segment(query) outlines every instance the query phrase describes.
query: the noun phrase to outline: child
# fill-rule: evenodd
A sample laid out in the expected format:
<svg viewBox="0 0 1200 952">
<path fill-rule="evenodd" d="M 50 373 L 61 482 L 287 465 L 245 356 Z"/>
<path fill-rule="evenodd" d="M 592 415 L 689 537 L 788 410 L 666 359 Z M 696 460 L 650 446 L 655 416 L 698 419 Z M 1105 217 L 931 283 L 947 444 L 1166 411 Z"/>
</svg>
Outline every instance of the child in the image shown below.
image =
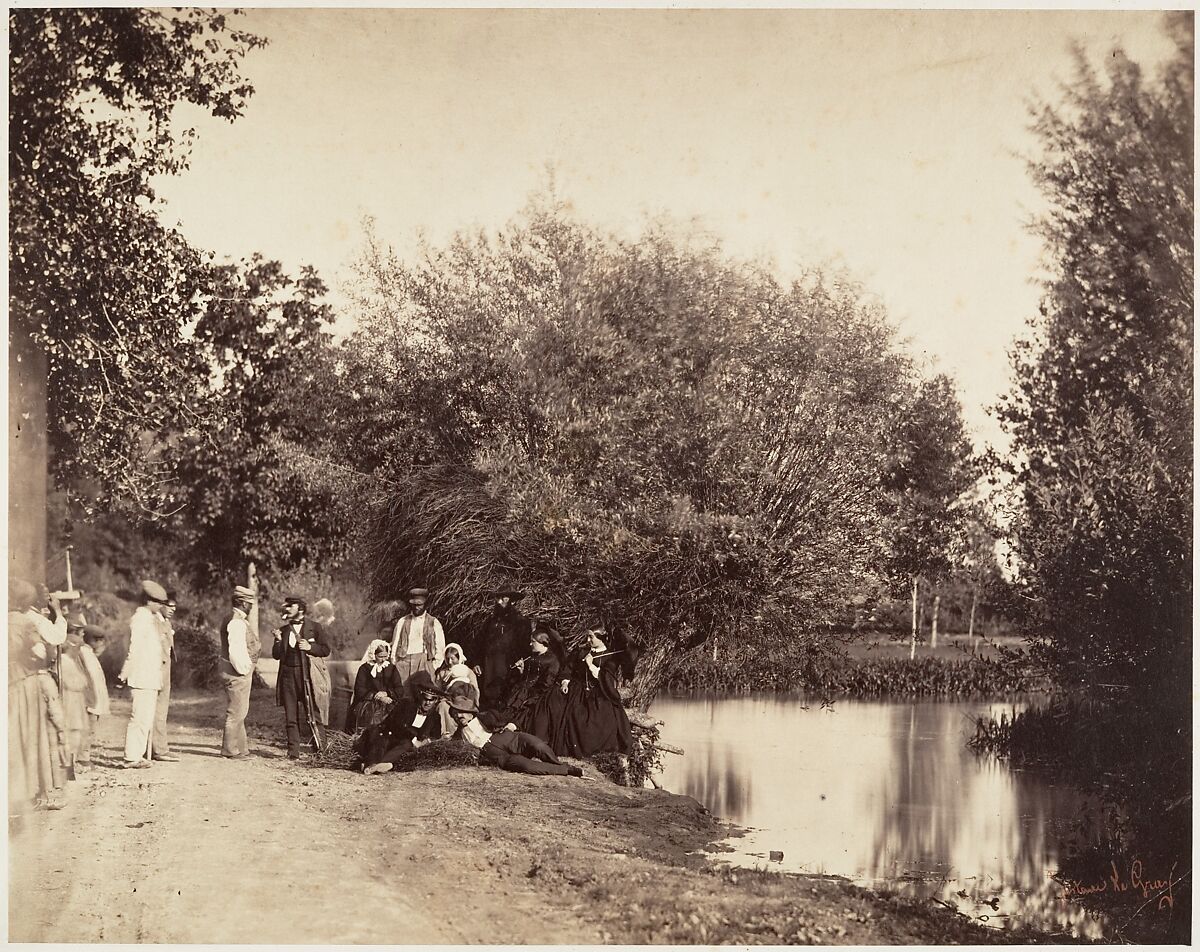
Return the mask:
<svg viewBox="0 0 1200 952">
<path fill-rule="evenodd" d="M 89 731 L 86 694 L 90 685 L 90 680 L 80 653 L 83 646 L 86 622 L 81 615 L 76 614 L 69 619 L 67 638 L 62 650 L 60 661 L 60 688 L 65 728 L 65 753 L 69 761 L 82 761 Z"/>
<path fill-rule="evenodd" d="M 79 756 L 79 763 L 86 767 L 91 765 L 91 745 L 96 726 L 101 716 L 109 713 L 109 699 L 106 679 L 98 659 L 104 652 L 106 647 L 106 635 L 99 628 L 89 625 L 84 628 L 83 643 L 79 648 L 79 655 L 88 678 L 88 686 L 85 693 L 87 718 L 87 728 Z"/>
</svg>

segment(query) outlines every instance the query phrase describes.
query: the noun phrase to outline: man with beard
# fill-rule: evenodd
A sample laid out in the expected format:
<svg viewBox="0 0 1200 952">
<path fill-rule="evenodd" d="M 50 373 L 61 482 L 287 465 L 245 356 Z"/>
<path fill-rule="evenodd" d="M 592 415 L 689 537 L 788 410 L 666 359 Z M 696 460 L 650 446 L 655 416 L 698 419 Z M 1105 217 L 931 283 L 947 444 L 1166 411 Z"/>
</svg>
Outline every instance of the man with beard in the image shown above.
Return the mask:
<svg viewBox="0 0 1200 952">
<path fill-rule="evenodd" d="M 491 706 L 498 707 L 504 702 L 515 662 L 526 654 L 531 634 L 531 625 L 514 604 L 524 597 L 524 593 L 511 589 L 503 589 L 492 594 L 495 601 L 492 613 L 484 624 L 472 653 L 474 657 L 482 659 L 478 670 L 482 699 Z"/>
<path fill-rule="evenodd" d="M 442 663 L 446 644 L 443 628 L 439 620 L 426 612 L 427 589 L 416 587 L 410 589 L 407 596 L 409 612 L 395 623 L 391 645 L 391 658 L 398 671 L 405 686 L 409 687 L 411 678 L 417 671 L 424 671 L 432 677 L 434 670 Z"/>
<path fill-rule="evenodd" d="M 307 606 L 305 600 L 295 597 L 289 597 L 284 600 L 281 616 L 281 627 L 275 631 L 272 657 L 280 662 L 277 685 L 277 703 L 284 708 L 289 759 L 299 758 L 301 738 L 312 741 L 319 751 L 324 744 L 311 673 L 311 657 L 328 657 L 331 651 L 323 630 L 305 617 Z"/>
</svg>

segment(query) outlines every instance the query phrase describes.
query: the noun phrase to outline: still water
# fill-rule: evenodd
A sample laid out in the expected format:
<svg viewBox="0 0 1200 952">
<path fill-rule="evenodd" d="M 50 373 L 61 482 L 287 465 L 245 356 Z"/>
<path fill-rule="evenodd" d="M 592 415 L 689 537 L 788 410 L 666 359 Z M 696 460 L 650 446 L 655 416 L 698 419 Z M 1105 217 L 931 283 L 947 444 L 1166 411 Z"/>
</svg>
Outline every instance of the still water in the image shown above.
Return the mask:
<svg viewBox="0 0 1200 952">
<path fill-rule="evenodd" d="M 721 858 L 735 864 L 847 877 L 856 883 L 921 898 L 936 897 L 992 927 L 1029 926 L 1091 938 L 1103 937 L 1103 924 L 1061 897 L 1062 887 L 1051 879 L 1057 868 L 1057 837 L 1079 814 L 1084 801 L 1073 789 L 1053 784 L 966 749 L 975 716 L 1020 710 L 1014 702 L 902 702 L 839 700 L 828 710 L 792 695 L 659 697 L 651 711 L 664 722 L 662 740 L 685 749 L 684 757 L 665 755 L 664 788 L 696 798 L 715 814 L 750 829 L 746 836 L 729 839 Z M 784 853 L 783 863 L 768 862 L 771 850 Z"/>
</svg>

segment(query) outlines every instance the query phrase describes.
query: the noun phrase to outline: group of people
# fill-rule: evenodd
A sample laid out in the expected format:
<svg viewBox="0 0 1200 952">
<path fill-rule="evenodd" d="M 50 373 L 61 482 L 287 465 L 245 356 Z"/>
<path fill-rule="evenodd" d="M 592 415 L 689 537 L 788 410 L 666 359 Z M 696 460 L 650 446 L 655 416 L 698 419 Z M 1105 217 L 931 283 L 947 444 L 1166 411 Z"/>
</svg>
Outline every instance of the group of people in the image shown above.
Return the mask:
<svg viewBox="0 0 1200 952">
<path fill-rule="evenodd" d="M 66 782 L 91 767 L 93 737 L 99 718 L 109 713 L 108 687 L 99 659 L 105 652 L 108 640 L 104 630 L 89 624 L 81 612 L 67 613 L 58 595 L 46 593 L 44 610 L 39 608 L 37 588 L 23 579 L 9 579 L 9 801 L 42 809 L 61 809 L 65 804 Z M 140 603 L 131 620 L 131 644 L 117 683 L 130 686 L 134 706 L 126 733 L 123 764 L 129 767 L 149 766 L 151 760 L 176 760 L 167 743 L 166 724 L 174 643 L 172 619 L 176 607 L 175 596 L 151 580 L 141 584 Z"/>
<path fill-rule="evenodd" d="M 578 769 L 559 763 L 559 756 L 586 757 L 602 752 L 627 753 L 632 743 L 629 722 L 618 689 L 620 671 L 629 669 L 630 654 L 602 625 L 591 626 L 581 647 L 570 652 L 557 632 L 548 625 L 525 618 L 515 606 L 524 594 L 510 589 L 494 593 L 494 610 L 467 650 L 460 643 L 446 643 L 440 621 L 426 612 L 427 590 L 415 587 L 407 593 L 408 613 L 389 622 L 391 639 L 374 639 L 362 658 L 346 723 L 347 733 L 361 732 L 358 749 L 365 773 L 387 772 L 398 754 L 440 740 L 459 738 L 481 749 L 481 761 L 514 771 L 535 774 L 582 774 Z M 478 657 L 481 663 L 471 667 L 469 657 Z"/>
<path fill-rule="evenodd" d="M 515 606 L 524 593 L 511 590 L 495 592 L 492 614 L 469 641 L 447 643 L 442 622 L 427 611 L 428 590 L 413 587 L 406 595 L 406 613 L 385 620 L 385 629 L 369 645 L 358 670 L 344 728 L 358 737 L 357 748 L 365 773 L 386 773 L 400 752 L 456 737 L 479 748 L 482 762 L 529 774 L 581 774 L 558 760 L 561 756 L 586 757 L 602 752 L 628 753 L 632 742 L 629 723 L 618 689 L 620 671 L 629 669 L 630 651 L 599 624 L 589 629 L 581 646 L 572 651 L 549 625 L 526 618 Z M 109 710 L 108 690 L 100 661 L 109 639 L 50 593 L 41 609 L 35 586 L 14 578 L 9 583 L 9 798 L 53 810 L 64 806 L 67 779 L 90 766 L 95 725 Z M 174 644 L 175 596 L 153 580 L 142 581 L 132 619 L 128 651 L 116 683 L 130 690 L 132 702 L 121 765 L 136 769 L 175 759 L 166 734 Z M 280 663 L 275 699 L 283 711 L 288 757 L 298 758 L 305 743 L 323 749 L 329 714 L 332 604 L 324 598 L 314 604 L 311 618 L 305 599 L 290 596 L 282 602 L 280 626 L 272 631 L 271 655 Z M 245 725 L 254 673 L 263 645 L 250 618 L 257 590 L 237 585 L 219 640 L 219 671 L 227 702 L 221 753 L 237 759 L 249 753 Z"/>
</svg>

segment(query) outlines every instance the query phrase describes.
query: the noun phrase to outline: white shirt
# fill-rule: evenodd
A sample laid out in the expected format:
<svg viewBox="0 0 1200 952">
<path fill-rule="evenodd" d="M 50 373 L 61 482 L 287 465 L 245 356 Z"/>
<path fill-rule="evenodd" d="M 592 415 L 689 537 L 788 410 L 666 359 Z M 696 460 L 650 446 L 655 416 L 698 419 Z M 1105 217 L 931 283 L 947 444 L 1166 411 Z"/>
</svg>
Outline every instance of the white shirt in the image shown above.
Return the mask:
<svg viewBox="0 0 1200 952">
<path fill-rule="evenodd" d="M 24 613 L 25 617 L 31 620 L 41 641 L 33 645 L 32 650 L 34 655 L 40 659 L 45 659 L 47 655 L 46 646 L 40 642 L 57 647 L 65 643 L 67 632 L 67 624 L 65 616 L 60 614 L 58 620 L 53 622 L 44 615 L 31 608 Z"/>
<path fill-rule="evenodd" d="M 230 662 L 237 674 L 242 675 L 248 674 L 252 671 L 253 667 L 247 648 L 248 625 L 246 613 L 239 609 L 235 608 L 226 628 Z"/>
<path fill-rule="evenodd" d="M 406 646 L 399 643 L 406 616 L 398 620 L 394 628 L 392 643 L 394 661 L 404 655 L 423 654 L 425 650 L 423 635 L 426 616 L 432 620 L 435 646 L 435 653 L 432 663 L 435 667 L 440 665 L 444 657 L 446 641 L 443 629 L 438 618 L 424 614 L 419 617 L 412 617 Z M 400 652 L 401 647 L 406 650 Z"/>
<path fill-rule="evenodd" d="M 163 647 L 158 615 L 145 605 L 141 605 L 134 613 L 130 621 L 131 634 L 129 648 L 120 676 L 131 688 L 161 690 L 163 681 L 162 658 Z"/>
<path fill-rule="evenodd" d="M 464 739 L 473 746 L 477 748 L 481 748 L 490 741 L 492 734 L 485 729 L 476 716 L 462 727 L 462 731 Z"/>
</svg>

